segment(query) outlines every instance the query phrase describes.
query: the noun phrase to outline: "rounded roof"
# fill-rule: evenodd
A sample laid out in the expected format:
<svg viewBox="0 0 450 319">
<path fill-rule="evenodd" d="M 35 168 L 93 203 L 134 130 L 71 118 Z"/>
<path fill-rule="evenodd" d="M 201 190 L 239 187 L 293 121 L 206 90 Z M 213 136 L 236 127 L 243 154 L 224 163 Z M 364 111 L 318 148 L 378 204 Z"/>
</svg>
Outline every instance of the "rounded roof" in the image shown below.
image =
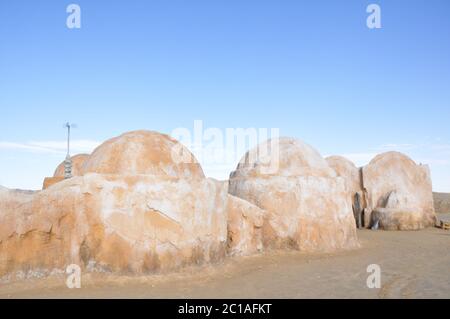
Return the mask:
<svg viewBox="0 0 450 319">
<path fill-rule="evenodd" d="M 346 158 L 342 156 L 334 155 L 335 156 L 330 156 L 326 158 L 326 160 L 329 166 L 333 169 L 334 169 L 338 176 L 342 176 L 347 174 L 350 172 L 354 173 L 352 172 L 358 171 L 358 168 L 353 162 Z"/>
<path fill-rule="evenodd" d="M 378 155 L 370 161 L 370 163 L 363 168 L 365 184 L 370 185 L 377 184 L 394 189 L 413 188 L 417 185 L 430 178 L 428 166 L 416 164 L 411 158 L 404 154 L 392 151 L 384 153 Z"/>
<path fill-rule="evenodd" d="M 122 175 L 153 175 L 180 178 L 205 178 L 204 174 L 200 165 L 190 151 L 180 143 L 167 135 L 152 131 L 139 130 L 126 133 L 105 142 L 95 149 L 83 167 L 83 173 L 92 173 Z"/>
<path fill-rule="evenodd" d="M 85 161 L 89 158 L 89 154 L 79 154 L 71 157 L 72 163 L 72 176 L 81 176 L 82 174 L 82 168 Z M 54 177 L 64 177 L 64 173 L 65 169 L 64 164 L 64 160 L 63 162 L 59 164 L 54 173 Z"/>
<path fill-rule="evenodd" d="M 380 165 L 381 163 L 398 162 L 402 162 L 405 164 L 413 165 L 417 165 L 411 158 L 404 154 L 399 152 L 393 151 L 389 151 L 391 152 L 386 152 L 378 155 L 372 159 L 368 165 Z"/>
<path fill-rule="evenodd" d="M 325 158 L 330 167 L 336 172 L 337 176 L 344 178 L 346 182 L 350 192 L 353 194 L 361 190 L 362 182 L 361 178 L 360 169 L 353 162 L 346 158 L 342 156 L 332 156 Z"/>
<path fill-rule="evenodd" d="M 232 173 L 231 177 L 246 176 L 274 175 L 281 176 L 305 176 L 328 177 L 335 177 L 336 173 L 330 168 L 328 164 L 318 151 L 309 145 L 300 140 L 286 137 L 282 137 L 269 140 L 259 145 L 245 154 L 238 165 L 236 171 Z"/>
<path fill-rule="evenodd" d="M 374 208 L 379 207 L 385 207 L 387 195 L 395 191 L 397 197 L 407 198 L 407 201 L 398 201 L 401 203 L 395 205 L 406 205 L 422 210 L 426 214 L 430 216 L 434 216 L 434 211 L 432 191 L 432 184 L 429 167 L 426 165 L 418 165 L 408 156 L 398 152 L 388 152 L 376 156 L 368 165 L 363 168 L 364 182 L 364 186 L 368 191 Z"/>
</svg>

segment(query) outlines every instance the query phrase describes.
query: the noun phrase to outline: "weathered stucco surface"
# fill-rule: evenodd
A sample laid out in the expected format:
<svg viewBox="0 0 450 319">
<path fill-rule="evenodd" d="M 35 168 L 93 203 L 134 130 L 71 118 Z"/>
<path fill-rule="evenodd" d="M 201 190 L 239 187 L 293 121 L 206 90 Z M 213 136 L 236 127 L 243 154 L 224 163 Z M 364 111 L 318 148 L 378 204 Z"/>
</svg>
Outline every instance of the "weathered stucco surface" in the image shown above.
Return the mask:
<svg viewBox="0 0 450 319">
<path fill-rule="evenodd" d="M 328 252 L 359 247 L 352 205 L 355 193 L 361 194 L 361 204 L 365 210 L 366 225 L 376 224 L 385 230 L 410 230 L 433 226 L 435 219 L 430 176 L 428 167 L 417 164 L 403 154 L 392 152 L 379 155 L 361 170 L 345 158 L 332 156 L 326 160 L 312 147 L 298 140 L 287 138 L 270 140 L 249 151 L 242 159 L 228 181 L 218 181 L 206 178 L 199 163 L 185 147 L 166 135 L 148 131 L 133 131 L 109 140 L 97 148 L 92 155 L 73 156 L 73 178 L 63 180 L 63 165 L 58 167 L 53 178 L 46 179 L 44 190 L 37 192 L 10 190 L 0 186 L 0 277 L 13 273 L 45 275 L 75 263 L 88 271 L 105 271 L 139 273 L 171 270 L 187 265 L 219 261 L 227 255 L 249 255 L 273 248 L 291 248 L 309 252 Z"/>
<path fill-rule="evenodd" d="M 344 178 L 347 184 L 347 188 L 348 196 L 352 203 L 352 208 L 354 215 L 355 221 L 358 228 L 363 228 L 361 227 L 367 226 L 364 222 L 364 207 L 366 207 L 365 197 L 365 193 L 363 189 L 362 182 L 362 169 L 357 167 L 354 163 L 344 157 L 340 156 L 332 156 L 325 159 L 329 165 L 336 172 L 337 176 Z"/>
<path fill-rule="evenodd" d="M 0 192 L 0 275 L 12 272 L 48 273 L 55 269 L 62 269 L 73 263 L 81 265 L 84 269 L 140 273 L 144 272 L 173 269 L 186 265 L 220 260 L 225 256 L 227 248 L 227 213 L 228 197 L 226 184 L 205 178 L 200 166 L 195 159 L 185 165 L 172 160 L 172 150 L 186 150 L 174 140 L 165 135 L 146 131 L 137 131 L 128 133 L 108 141 L 95 150 L 91 157 L 85 159 L 80 176 L 58 182 L 48 189 L 31 194 L 15 192 L 2 188 Z"/>
<path fill-rule="evenodd" d="M 78 154 L 71 157 L 72 165 L 72 176 L 79 176 L 83 175 L 82 168 L 85 162 L 89 157 L 91 155 L 87 154 Z M 59 164 L 54 173 L 54 178 L 59 177 L 64 178 L 65 169 L 64 165 L 65 161 L 64 161 Z"/>
<path fill-rule="evenodd" d="M 263 251 L 263 245 L 262 228 L 265 216 L 265 211 L 254 205 L 244 200 L 228 194 L 228 205 L 227 209 L 228 219 L 228 253 L 231 255 L 249 255 L 261 252 Z"/>
<path fill-rule="evenodd" d="M 182 178 L 205 178 L 204 173 L 199 163 L 187 148 L 172 138 L 167 135 L 151 131 L 132 131 L 111 139 L 100 145 L 90 156 L 85 162 L 83 166 L 82 173 L 91 173 L 125 175 L 147 175 Z"/>
<path fill-rule="evenodd" d="M 363 185 L 367 192 L 367 207 L 368 205 L 367 223 L 372 224 L 378 219 L 380 219 L 380 226 L 385 229 L 414 230 L 435 225 L 435 214 L 433 201 L 432 186 L 429 168 L 425 165 L 419 165 L 403 154 L 396 152 L 388 152 L 377 156 L 366 166 L 363 169 Z M 376 211 L 376 215 L 371 213 Z"/>
<path fill-rule="evenodd" d="M 277 248 L 292 248 L 307 251 L 334 251 L 338 249 L 348 249 L 359 247 L 351 203 L 348 193 L 345 179 L 337 176 L 318 152 L 308 145 L 300 141 L 288 138 L 279 138 L 278 153 L 266 152 L 267 142 L 260 145 L 245 155 L 230 178 L 229 193 L 248 201 L 266 211 L 263 226 L 263 241 L 264 247 Z M 262 173 L 269 167 L 279 167 L 276 171 L 266 174 Z"/>
<path fill-rule="evenodd" d="M 127 176 L 88 174 L 82 177 L 77 177 L 63 181 L 46 190 L 25 198 L 18 196 L 11 197 L 7 192 L 1 192 L 0 237 L 0 275 L 13 271 L 43 270 L 50 271 L 55 268 L 63 268 L 67 265 L 73 263 L 88 267 L 120 272 L 130 271 L 136 273 L 149 271 L 173 269 L 184 265 L 221 260 L 225 255 L 227 234 L 226 188 L 210 179 L 194 180 L 189 181 L 151 176 Z"/>
<path fill-rule="evenodd" d="M 360 170 L 354 163 L 344 157 L 340 156 L 331 156 L 326 158 L 328 165 L 335 171 L 338 176 L 345 178 L 348 187 L 349 193 L 351 196 L 358 192 L 362 192 L 362 186 Z"/>
</svg>

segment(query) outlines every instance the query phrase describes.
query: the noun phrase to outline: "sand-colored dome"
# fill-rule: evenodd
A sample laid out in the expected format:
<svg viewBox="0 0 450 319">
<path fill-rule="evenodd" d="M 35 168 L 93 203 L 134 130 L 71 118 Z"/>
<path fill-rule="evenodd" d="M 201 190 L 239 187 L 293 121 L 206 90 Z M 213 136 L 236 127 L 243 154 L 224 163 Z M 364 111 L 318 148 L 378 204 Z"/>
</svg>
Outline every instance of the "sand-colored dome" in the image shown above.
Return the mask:
<svg viewBox="0 0 450 319">
<path fill-rule="evenodd" d="M 405 165 L 411 167 L 413 167 L 417 165 L 411 158 L 404 154 L 399 152 L 393 151 L 389 151 L 391 152 L 386 152 L 378 155 L 372 159 L 368 165 L 383 165 L 387 164 L 392 165 L 398 164 L 399 165 Z"/>
<path fill-rule="evenodd" d="M 358 192 L 362 199 L 363 193 L 362 177 L 361 170 L 353 162 L 346 158 L 342 156 L 332 156 L 325 158 L 330 167 L 336 172 L 337 176 L 342 177 L 346 182 L 350 199 L 351 197 L 353 204 L 355 199 L 354 195 Z M 356 218 L 359 218 L 359 215 L 355 214 Z"/>
<path fill-rule="evenodd" d="M 238 177 L 245 177 L 265 175 L 292 176 L 336 177 L 336 173 L 330 168 L 328 164 L 318 151 L 309 145 L 297 139 L 283 137 L 269 140 L 259 145 L 245 154 L 238 165 L 236 171 L 232 173 L 231 178 Z"/>
<path fill-rule="evenodd" d="M 397 152 L 392 151 L 377 155 L 370 163 L 363 168 L 364 180 L 365 187 L 374 194 L 372 195 L 374 208 L 377 206 L 383 207 L 387 197 L 393 190 L 400 194 L 405 194 L 409 197 L 410 201 L 416 201 L 423 202 L 422 197 L 426 198 L 430 202 L 432 199 L 431 183 L 430 172 L 428 166 L 418 165 L 407 155 Z M 418 203 L 413 205 L 419 205 Z"/>
<path fill-rule="evenodd" d="M 235 172 L 231 174 L 228 191 L 232 195 L 240 198 L 251 203 L 264 211 L 264 222 L 262 228 L 263 245 L 272 248 L 293 248 L 305 251 L 332 251 L 358 247 L 356 231 L 347 184 L 344 178 L 338 178 L 335 172 L 315 149 L 302 141 L 290 138 L 279 138 L 261 144 L 247 153 L 240 162 Z M 267 152 L 269 145 L 274 147 L 272 152 Z"/>
<path fill-rule="evenodd" d="M 417 165 L 410 157 L 398 152 L 388 152 L 376 156 L 368 165 L 363 168 L 364 187 L 368 190 L 369 208 L 376 211 L 378 208 L 387 209 L 387 211 L 382 212 L 385 219 L 382 226 L 386 229 L 394 228 L 403 229 L 419 229 L 424 227 L 433 226 L 435 219 L 435 215 L 433 203 L 432 186 L 429 167 L 426 165 Z M 400 209 L 409 214 L 415 216 L 414 219 L 392 219 L 389 214 L 395 214 L 395 209 Z M 389 200 L 391 194 L 395 194 L 396 200 Z"/>
<path fill-rule="evenodd" d="M 97 147 L 89 158 L 85 163 L 83 169 L 83 173 L 113 174 L 118 175 L 151 175 L 180 178 L 204 178 L 205 176 L 199 163 L 188 149 L 178 142 L 167 135 L 152 131 L 141 130 L 129 132 L 109 140 Z"/>
<path fill-rule="evenodd" d="M 81 176 L 82 174 L 82 168 L 84 164 L 85 161 L 89 158 L 89 154 L 79 154 L 71 157 L 72 163 L 72 176 Z M 64 165 L 64 161 L 60 164 L 59 164 L 54 173 L 54 177 L 64 177 L 64 173 L 65 169 Z"/>
<path fill-rule="evenodd" d="M 326 158 L 326 160 L 329 166 L 335 170 L 338 176 L 345 176 L 350 172 L 358 171 L 358 169 L 354 163 L 348 159 L 342 156 L 334 155 L 335 156 L 330 156 Z"/>
</svg>

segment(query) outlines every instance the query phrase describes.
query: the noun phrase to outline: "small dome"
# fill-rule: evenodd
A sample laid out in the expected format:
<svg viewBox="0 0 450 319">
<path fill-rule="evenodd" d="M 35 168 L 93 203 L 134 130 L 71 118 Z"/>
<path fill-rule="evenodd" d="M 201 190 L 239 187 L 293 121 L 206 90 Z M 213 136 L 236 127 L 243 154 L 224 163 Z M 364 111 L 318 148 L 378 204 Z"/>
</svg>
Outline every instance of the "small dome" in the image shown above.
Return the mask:
<svg viewBox="0 0 450 319">
<path fill-rule="evenodd" d="M 355 164 L 348 159 L 344 157 L 340 156 L 331 156 L 326 158 L 328 165 L 336 172 L 337 176 L 341 177 L 345 179 L 350 191 L 352 197 L 356 193 L 362 191 L 362 182 L 360 170 Z"/>
<path fill-rule="evenodd" d="M 172 177 L 179 178 L 205 178 L 204 174 L 200 165 L 190 151 L 177 141 L 167 135 L 152 131 L 147 131 L 141 130 L 126 133 L 105 142 L 95 149 L 93 153 L 85 163 L 83 169 L 84 173 L 114 174 L 117 175 L 151 175 Z"/>
<path fill-rule="evenodd" d="M 85 161 L 89 158 L 89 154 L 79 154 L 71 157 L 72 163 L 72 176 L 81 176 L 82 174 L 82 167 Z M 64 173 L 65 169 L 64 164 L 64 160 L 56 169 L 54 173 L 54 177 L 64 177 Z"/>
<path fill-rule="evenodd" d="M 416 164 L 411 158 L 404 154 L 399 152 L 392 151 L 390 152 L 386 152 L 378 155 L 372 159 L 368 165 L 370 166 L 375 165 L 391 164 L 391 165 L 396 163 L 404 165 L 405 164 L 409 166 L 416 166 Z"/>
<path fill-rule="evenodd" d="M 358 168 L 353 162 L 346 158 L 342 156 L 331 156 L 326 158 L 326 160 L 329 166 L 333 169 L 334 169 L 338 176 L 348 176 L 349 174 L 353 174 L 358 172 L 359 170 Z"/>
<path fill-rule="evenodd" d="M 388 229 L 392 227 L 396 228 L 399 222 L 402 229 L 417 229 L 434 225 L 436 216 L 434 211 L 432 185 L 429 167 L 426 165 L 417 165 L 410 157 L 398 152 L 388 152 L 376 156 L 368 165 L 363 168 L 363 173 L 364 187 L 368 190 L 369 208 L 375 211 L 381 208 L 385 208 L 389 210 L 382 212 L 390 219 L 383 221 L 383 227 Z M 407 216 L 416 216 L 410 220 L 410 218 L 397 220 L 395 209 L 400 209 L 400 207 Z"/>
<path fill-rule="evenodd" d="M 324 158 L 311 146 L 299 140 L 285 137 L 272 139 L 262 143 L 248 152 L 241 160 L 237 167 L 236 171 L 232 173 L 231 177 L 257 176 L 262 175 L 297 176 L 335 177 L 336 173 L 330 168 Z"/>
</svg>

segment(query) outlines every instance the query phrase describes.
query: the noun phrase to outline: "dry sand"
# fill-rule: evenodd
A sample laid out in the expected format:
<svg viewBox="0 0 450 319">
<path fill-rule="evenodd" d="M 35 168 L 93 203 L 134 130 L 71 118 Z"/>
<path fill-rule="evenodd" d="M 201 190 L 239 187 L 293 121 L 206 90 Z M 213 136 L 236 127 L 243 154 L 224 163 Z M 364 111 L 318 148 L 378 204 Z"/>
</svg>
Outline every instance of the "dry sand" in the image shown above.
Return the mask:
<svg viewBox="0 0 450 319">
<path fill-rule="evenodd" d="M 400 232 L 360 230 L 358 234 L 362 245 L 361 249 L 333 254 L 320 254 L 310 255 L 297 252 L 278 251 L 250 257 L 232 258 L 219 265 L 194 267 L 175 274 L 144 276 L 122 276 L 99 274 L 87 274 L 82 276 L 82 289 L 67 289 L 64 283 L 65 278 L 61 275 L 43 279 L 36 279 L 0 285 L 0 298 L 450 298 L 450 232 L 435 228 L 431 228 L 422 231 Z M 369 264 L 380 264 L 382 273 L 382 289 L 369 289 L 366 285 L 367 274 L 366 269 Z"/>
</svg>

